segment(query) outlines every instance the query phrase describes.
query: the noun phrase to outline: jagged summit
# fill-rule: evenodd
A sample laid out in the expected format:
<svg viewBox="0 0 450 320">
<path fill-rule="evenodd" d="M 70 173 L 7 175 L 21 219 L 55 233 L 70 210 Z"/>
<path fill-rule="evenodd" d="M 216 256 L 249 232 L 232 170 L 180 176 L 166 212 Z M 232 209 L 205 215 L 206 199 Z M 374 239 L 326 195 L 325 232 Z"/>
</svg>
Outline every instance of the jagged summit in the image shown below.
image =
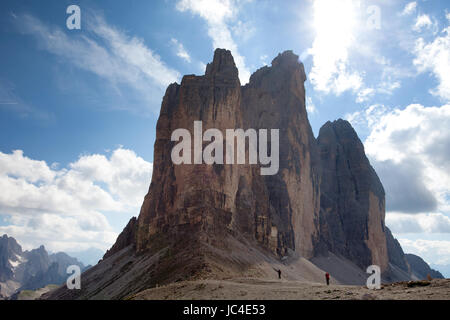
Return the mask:
<svg viewBox="0 0 450 320">
<path fill-rule="evenodd" d="M 372 264 L 379 265 L 385 274 L 388 270 L 389 261 L 386 240 L 384 190 L 380 181 L 365 154 L 363 145 L 350 123 L 344 120 L 340 119 L 333 122 L 327 122 L 321 129 L 317 140 L 320 154 L 322 172 L 321 195 L 321 239 L 326 244 L 327 250 L 343 256 L 353 261 L 363 269 Z"/>
<path fill-rule="evenodd" d="M 275 58 L 273 60 L 271 66 L 264 66 L 251 75 L 249 83 L 245 86 L 250 88 L 254 87 L 259 88 L 264 87 L 264 90 L 279 91 L 282 86 L 290 86 L 294 85 L 298 90 L 298 94 L 304 93 L 304 83 L 307 79 L 303 64 L 299 59 L 298 55 L 295 54 L 290 50 L 282 52 Z"/>
<path fill-rule="evenodd" d="M 340 119 L 332 121 L 328 121 L 320 128 L 318 137 L 317 138 L 318 141 L 328 139 L 344 139 L 350 142 L 350 141 L 357 146 L 360 155 L 364 155 L 365 157 L 364 147 L 352 125 L 346 120 Z M 359 150 L 362 146 L 363 150 Z"/>
<path fill-rule="evenodd" d="M 226 79 L 232 81 L 239 81 L 239 73 L 234 61 L 234 59 L 230 51 L 225 49 L 216 49 L 214 53 L 214 57 L 212 62 L 207 65 L 205 75 L 207 78 L 211 78 L 218 79 L 216 78 Z"/>
<path fill-rule="evenodd" d="M 278 56 L 272 60 L 272 67 L 290 68 L 290 67 L 298 65 L 303 66 L 303 65 L 300 61 L 298 55 L 294 54 L 292 50 L 287 50 L 282 53 L 278 54 Z"/>
<path fill-rule="evenodd" d="M 78 265 L 83 271 L 84 265 L 76 259 L 71 257 L 64 253 L 49 254 L 43 245 L 35 249 L 28 251 L 23 251 L 21 246 L 13 237 L 9 237 L 5 234 L 0 239 L 0 301 L 2 296 L 7 297 L 13 296 L 22 290 L 35 290 L 44 287 L 49 284 L 59 285 L 66 282 L 67 274 L 66 270 L 69 265 Z"/>
<path fill-rule="evenodd" d="M 320 128 L 322 129 L 337 127 L 342 128 L 346 130 L 353 130 L 354 132 L 354 129 L 349 121 L 339 118 L 339 119 L 332 121 L 328 121 Z M 355 134 L 356 136 L 356 132 L 355 130 Z"/>
</svg>

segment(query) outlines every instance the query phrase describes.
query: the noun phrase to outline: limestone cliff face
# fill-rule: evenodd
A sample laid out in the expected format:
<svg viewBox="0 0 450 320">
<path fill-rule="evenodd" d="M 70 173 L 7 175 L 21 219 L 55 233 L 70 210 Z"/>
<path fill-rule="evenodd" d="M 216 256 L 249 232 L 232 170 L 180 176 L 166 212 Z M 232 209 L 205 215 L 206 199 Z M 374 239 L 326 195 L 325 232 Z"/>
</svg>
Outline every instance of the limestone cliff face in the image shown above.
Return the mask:
<svg viewBox="0 0 450 320">
<path fill-rule="evenodd" d="M 154 153 L 154 170 L 149 192 L 145 198 L 138 220 L 137 249 L 144 250 L 149 246 L 151 237 L 160 233 L 176 236 L 191 235 L 204 239 L 208 234 L 217 235 L 225 230 L 231 224 L 235 207 L 235 198 L 239 183 L 239 168 L 224 165 L 190 164 L 174 165 L 171 159 L 171 152 L 176 143 L 171 140 L 172 132 L 180 128 L 187 129 L 194 138 L 193 121 L 202 121 L 203 131 L 214 127 L 224 132 L 228 128 L 242 128 L 240 108 L 241 93 L 237 69 L 230 53 L 224 50 L 216 50 L 213 63 L 208 64 L 205 76 L 184 76 L 180 85 L 174 84 L 169 86 L 164 97 L 157 126 Z M 192 143 L 192 156 L 194 152 Z"/>
<path fill-rule="evenodd" d="M 155 236 L 161 234 L 177 237 L 193 236 L 202 241 L 216 243 L 224 232 L 235 232 L 256 240 L 279 256 L 285 255 L 290 248 L 307 257 L 311 257 L 313 253 L 313 240 L 317 235 L 319 203 L 318 177 L 314 168 L 315 152 L 315 141 L 306 115 L 304 86 L 305 76 L 303 66 L 292 52 L 285 52 L 274 59 L 272 66 L 260 69 L 252 76 L 248 85 L 241 87 L 233 57 L 228 50 L 216 49 L 212 63 L 207 65 L 205 76 L 185 76 L 180 85 L 174 84 L 169 86 L 164 97 L 158 122 L 154 154 L 154 167 L 151 185 L 141 209 L 137 224 L 136 242 L 138 252 L 147 249 Z M 171 141 L 171 133 L 178 128 L 188 129 L 194 138 L 193 121 L 202 121 L 202 131 L 215 127 L 225 134 L 226 129 L 280 129 L 280 167 L 277 175 L 261 176 L 259 165 L 242 164 L 228 165 L 188 164 L 174 165 L 171 160 L 171 151 L 176 142 Z"/>
<path fill-rule="evenodd" d="M 314 249 L 313 241 L 318 235 L 318 216 L 320 204 L 318 171 L 317 170 L 318 160 L 315 140 L 306 114 L 304 83 L 306 79 L 304 69 L 297 56 L 290 51 L 285 51 L 272 61 L 272 66 L 260 69 L 251 76 L 249 84 L 242 89 L 242 110 L 246 127 L 257 128 L 275 128 L 280 129 L 280 163 L 279 174 L 272 176 L 265 176 L 262 184 L 269 199 L 269 207 L 264 211 L 259 210 L 258 205 L 254 206 L 253 211 L 257 218 L 258 227 L 272 226 L 278 234 L 278 242 L 283 244 L 283 248 L 288 247 L 294 249 L 304 257 L 312 257 Z M 253 192 L 253 197 L 258 198 L 258 187 Z M 254 183 L 261 180 L 260 175 L 253 178 Z"/>
<path fill-rule="evenodd" d="M 411 269 L 399 244 L 385 225 L 385 193 L 381 183 L 365 154 L 363 146 L 355 131 L 347 121 L 328 122 L 322 127 L 318 139 L 314 138 L 306 113 L 304 82 L 306 78 L 304 69 L 297 56 L 290 51 L 280 54 L 267 66 L 256 71 L 245 86 L 240 85 L 237 69 L 230 51 L 217 49 L 203 76 L 188 75 L 183 77 L 181 84 L 171 84 L 166 90 L 157 124 L 152 181 L 137 219 L 132 219 L 104 258 L 133 254 L 140 259 L 148 253 L 152 285 L 189 278 L 199 270 L 211 268 L 207 255 L 218 249 L 227 252 L 229 239 L 255 244 L 281 258 L 294 252 L 306 258 L 332 252 L 349 260 L 365 271 L 369 265 L 379 265 L 386 279 L 410 279 Z M 276 175 L 261 175 L 261 164 L 249 164 L 247 145 L 246 164 L 205 164 L 200 158 L 200 163 L 174 165 L 171 156 L 173 147 L 178 143 L 171 140 L 172 133 L 179 128 L 188 130 L 192 138 L 212 128 L 219 129 L 225 136 L 226 129 L 268 129 L 279 129 L 279 169 Z M 242 267 L 230 254 L 224 254 L 215 264 L 221 269 L 220 263 Z M 201 132 L 194 133 L 194 121 L 202 121 Z M 191 159 L 195 161 L 194 142 L 191 146 Z M 224 160 L 228 141 L 224 143 Z M 211 143 L 199 141 L 205 147 Z M 159 261 L 155 267 L 153 259 Z"/>
<path fill-rule="evenodd" d="M 318 140 L 322 171 L 321 188 L 321 221 L 320 225 L 322 245 L 331 252 L 337 253 L 351 260 L 364 270 L 371 264 L 379 265 L 383 273 L 388 270 L 389 262 L 388 250 L 386 241 L 385 212 L 385 196 L 383 187 L 377 175 L 365 155 L 364 148 L 355 131 L 347 121 L 339 120 L 332 123 L 328 122 L 321 128 Z"/>
</svg>

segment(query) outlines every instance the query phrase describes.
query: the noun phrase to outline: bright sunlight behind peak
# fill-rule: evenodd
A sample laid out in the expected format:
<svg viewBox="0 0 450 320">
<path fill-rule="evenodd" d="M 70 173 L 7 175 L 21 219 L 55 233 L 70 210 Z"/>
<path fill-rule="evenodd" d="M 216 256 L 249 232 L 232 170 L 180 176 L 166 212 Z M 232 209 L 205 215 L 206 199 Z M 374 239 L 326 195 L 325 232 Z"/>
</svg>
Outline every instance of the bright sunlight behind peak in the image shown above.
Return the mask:
<svg viewBox="0 0 450 320">
<path fill-rule="evenodd" d="M 358 24 L 360 6 L 358 2 L 347 0 L 315 0 L 313 3 L 313 25 L 316 35 L 313 45 L 309 52 L 313 56 L 314 64 L 310 74 L 311 81 L 317 90 L 327 92 L 331 90 L 338 94 L 349 89 L 356 89 L 360 87 L 362 81 L 360 75 L 351 71 L 346 69 L 346 64 L 349 49 L 355 40 Z"/>
</svg>

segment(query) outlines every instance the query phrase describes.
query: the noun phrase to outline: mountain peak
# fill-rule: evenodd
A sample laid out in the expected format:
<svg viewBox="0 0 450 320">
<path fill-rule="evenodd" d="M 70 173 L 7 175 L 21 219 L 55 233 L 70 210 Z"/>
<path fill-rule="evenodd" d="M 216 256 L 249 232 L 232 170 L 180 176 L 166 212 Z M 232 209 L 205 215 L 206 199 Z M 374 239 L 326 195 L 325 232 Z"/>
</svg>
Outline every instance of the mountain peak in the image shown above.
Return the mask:
<svg viewBox="0 0 450 320">
<path fill-rule="evenodd" d="M 232 55 L 231 51 L 224 49 L 219 49 L 219 48 L 215 50 L 214 55 L 213 61 L 207 65 L 205 75 L 208 78 L 214 78 L 219 77 L 224 79 L 235 80 L 239 81 L 238 72 L 234 59 Z"/>
<path fill-rule="evenodd" d="M 82 270 L 85 266 L 82 263 L 64 253 L 60 253 L 49 256 L 43 244 L 38 248 L 28 251 L 22 251 L 21 247 L 13 237 L 9 237 L 5 234 L 0 239 L 0 296 L 10 297 L 16 292 L 27 289 L 34 290 L 44 287 L 49 284 L 59 285 L 65 281 L 67 277 L 66 269 L 70 265 L 78 265 Z"/>
<path fill-rule="evenodd" d="M 283 52 L 278 54 L 278 56 L 273 59 L 272 62 L 272 66 L 284 65 L 297 64 L 299 63 L 299 56 L 295 54 L 294 54 L 292 50 L 287 50 Z"/>
<path fill-rule="evenodd" d="M 354 132 L 356 136 L 357 135 L 353 127 L 349 121 L 339 118 L 339 119 L 332 121 L 328 121 L 322 126 L 321 131 L 323 127 L 324 128 L 326 129 L 330 128 L 333 128 L 333 130 L 336 130 L 340 132 L 349 131 Z"/>
<path fill-rule="evenodd" d="M 393 254 L 403 263 L 404 255 L 388 238 L 385 223 L 384 190 L 364 151 L 364 147 L 350 123 L 341 119 L 324 124 L 316 141 L 306 114 L 304 82 L 306 78 L 303 65 L 292 51 L 281 52 L 272 62 L 272 66 L 266 66 L 256 71 L 246 86 L 240 86 L 237 69 L 231 51 L 217 48 L 212 62 L 207 65 L 205 76 L 185 76 L 180 85 L 171 85 L 166 92 L 157 124 L 152 181 L 138 217 L 131 219 L 114 244 L 94 270 L 83 278 L 86 290 L 80 293 L 62 289 L 52 294 L 51 298 L 77 295 L 84 298 L 106 297 L 122 298 L 138 291 L 173 282 L 208 277 L 246 277 L 248 270 L 263 268 L 255 261 L 284 261 L 288 265 L 291 257 L 314 258 L 323 252 L 334 254 L 353 263 L 363 274 L 368 266 L 378 264 L 384 275 L 389 274 Z M 176 129 L 184 128 L 195 137 L 194 121 L 201 121 L 203 129 L 216 128 L 220 131 L 236 128 L 277 130 L 278 170 L 271 176 L 260 175 L 261 164 L 225 165 L 219 163 L 190 165 L 190 160 L 176 165 L 172 160 L 173 141 L 169 138 Z M 344 269 L 336 268 L 333 276 L 337 278 Z M 275 265 L 266 265 L 269 270 Z"/>
</svg>

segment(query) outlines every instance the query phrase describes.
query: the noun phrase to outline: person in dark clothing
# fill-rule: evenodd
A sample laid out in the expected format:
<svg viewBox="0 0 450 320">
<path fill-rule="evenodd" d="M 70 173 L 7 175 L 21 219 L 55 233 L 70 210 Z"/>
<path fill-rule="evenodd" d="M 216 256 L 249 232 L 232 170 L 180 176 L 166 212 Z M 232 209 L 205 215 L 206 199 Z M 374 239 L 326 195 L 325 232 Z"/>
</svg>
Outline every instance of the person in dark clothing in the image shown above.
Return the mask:
<svg viewBox="0 0 450 320">
<path fill-rule="evenodd" d="M 327 285 L 329 285 L 330 280 L 330 276 L 328 272 L 326 272 L 325 276 Z"/>
<path fill-rule="evenodd" d="M 272 266 L 273 270 L 275 270 L 278 274 L 278 279 L 281 279 L 281 270 L 280 269 L 276 269 L 273 267 Z"/>
<path fill-rule="evenodd" d="M 281 269 L 276 269 L 272 267 L 274 270 L 275 271 L 279 274 L 278 275 L 279 279 L 281 279 Z"/>
</svg>

